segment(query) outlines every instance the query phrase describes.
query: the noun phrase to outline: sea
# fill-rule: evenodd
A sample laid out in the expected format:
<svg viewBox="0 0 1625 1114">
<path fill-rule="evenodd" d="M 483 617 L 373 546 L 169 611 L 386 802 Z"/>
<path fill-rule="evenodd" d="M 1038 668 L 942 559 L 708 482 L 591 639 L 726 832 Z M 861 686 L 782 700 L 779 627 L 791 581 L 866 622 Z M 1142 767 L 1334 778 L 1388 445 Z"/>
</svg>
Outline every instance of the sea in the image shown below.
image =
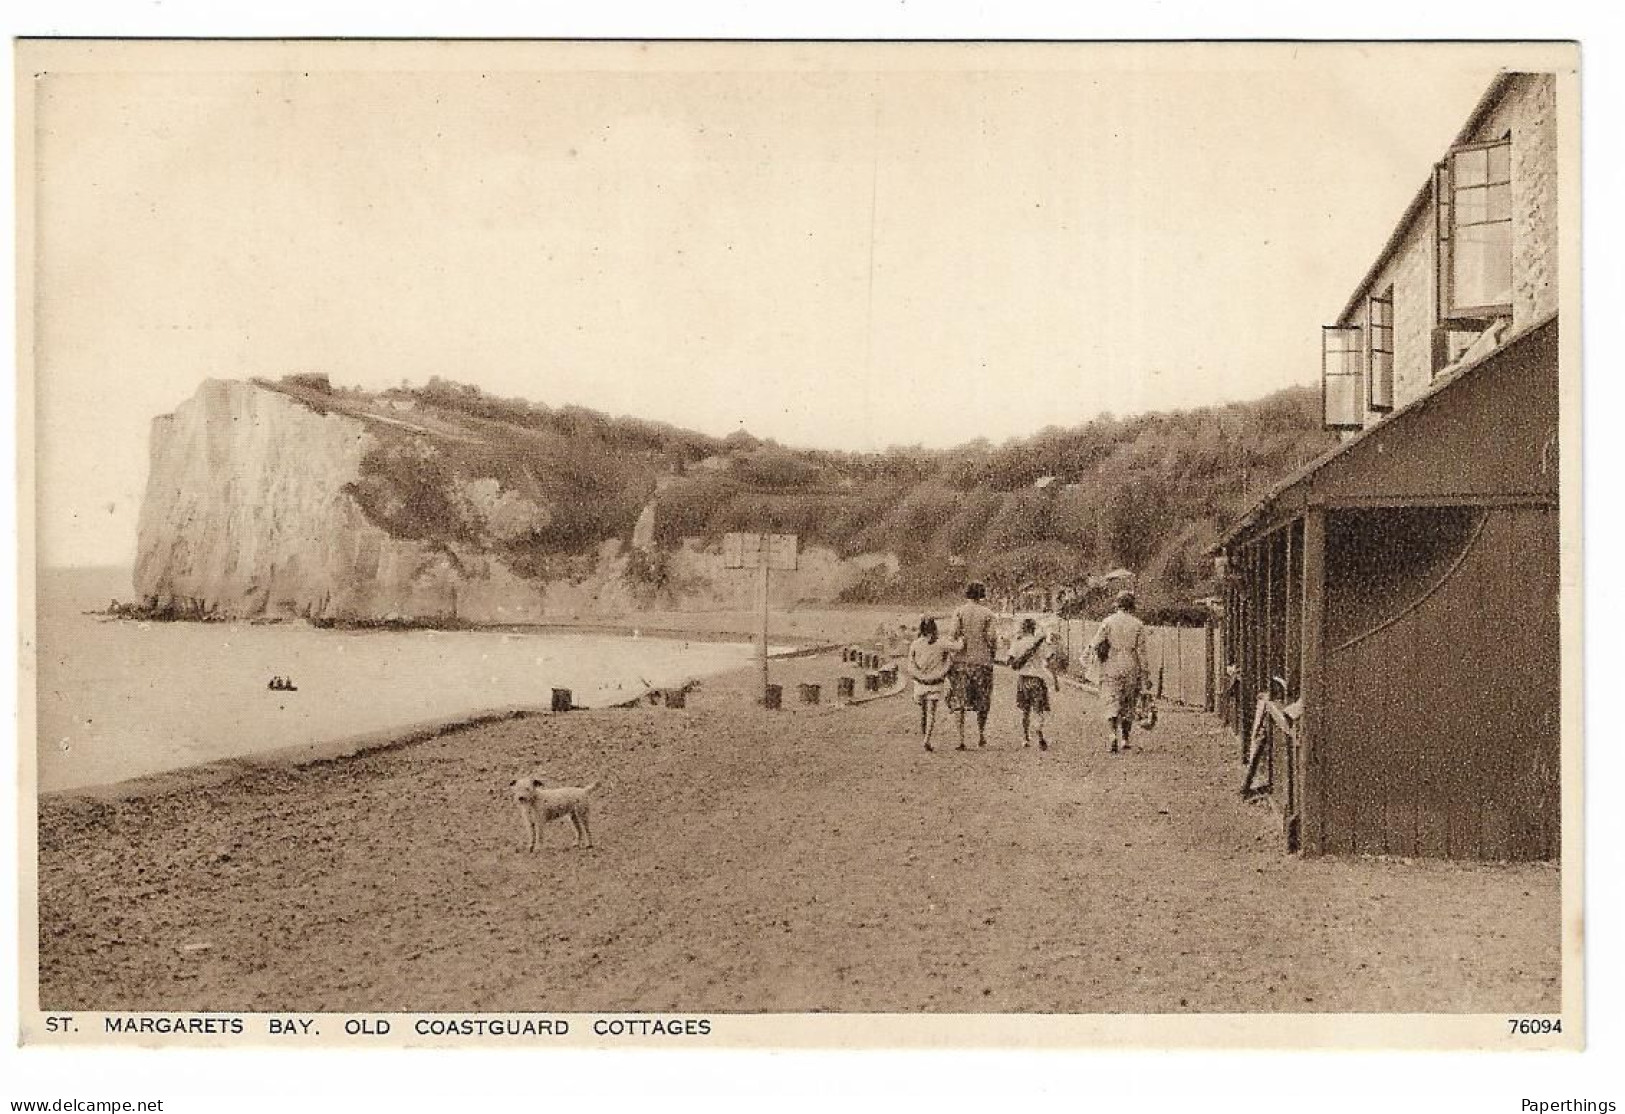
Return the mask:
<svg viewBox="0 0 1625 1114">
<path fill-rule="evenodd" d="M 129 569 L 41 569 L 37 586 L 37 785 L 41 792 L 87 788 L 223 759 L 439 721 L 507 707 L 549 708 L 552 688 L 568 688 L 579 707 L 608 706 L 638 697 L 650 688 L 672 686 L 750 664 L 756 652 L 752 643 L 537 629 L 525 632 L 319 629 L 303 623 L 155 622 L 116 619 L 89 613 L 133 597 Z M 275 676 L 289 678 L 297 691 L 274 691 L 267 686 Z"/>
</svg>

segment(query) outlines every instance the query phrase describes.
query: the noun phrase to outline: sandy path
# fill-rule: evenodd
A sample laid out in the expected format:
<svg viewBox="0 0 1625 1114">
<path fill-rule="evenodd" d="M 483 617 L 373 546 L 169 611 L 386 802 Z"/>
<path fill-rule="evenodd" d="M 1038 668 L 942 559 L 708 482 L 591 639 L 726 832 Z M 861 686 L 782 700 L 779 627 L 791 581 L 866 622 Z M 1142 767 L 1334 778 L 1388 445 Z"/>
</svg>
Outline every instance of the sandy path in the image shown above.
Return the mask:
<svg viewBox="0 0 1625 1114">
<path fill-rule="evenodd" d="M 41 812 L 41 1003 L 44 1009 L 902 1011 L 1553 1011 L 1559 1006 L 1559 902 L 1555 867 L 1296 859 L 1281 853 L 1274 814 L 1238 800 L 1231 751 L 1204 716 L 1173 710 L 1133 754 L 1114 758 L 1082 740 L 1083 698 L 1064 696 L 1052 754 L 1018 747 L 1009 675 L 1000 674 L 993 744 L 986 751 L 923 753 L 911 737 L 912 707 L 899 698 L 855 709 L 792 709 L 770 718 L 749 707 L 748 674 L 709 682 L 683 711 L 658 708 L 580 713 L 487 726 L 393 752 L 122 803 L 50 798 Z M 594 819 L 595 851 L 571 851 L 567 826 L 551 827 L 542 853 L 526 856 L 500 786 L 533 763 L 567 783 L 606 778 Z M 775 679 L 833 678 L 839 666 L 828 658 L 775 665 Z"/>
</svg>

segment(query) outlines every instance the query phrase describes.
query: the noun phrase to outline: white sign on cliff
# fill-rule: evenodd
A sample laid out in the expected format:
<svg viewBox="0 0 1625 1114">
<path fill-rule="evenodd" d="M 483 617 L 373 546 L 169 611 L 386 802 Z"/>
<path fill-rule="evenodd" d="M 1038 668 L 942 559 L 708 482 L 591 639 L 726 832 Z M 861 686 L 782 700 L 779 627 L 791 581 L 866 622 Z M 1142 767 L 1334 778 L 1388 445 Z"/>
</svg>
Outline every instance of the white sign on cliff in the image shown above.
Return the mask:
<svg viewBox="0 0 1625 1114">
<path fill-rule="evenodd" d="M 754 533 L 726 533 L 723 539 L 722 550 L 724 567 L 732 569 L 759 567 L 761 535 Z"/>
<path fill-rule="evenodd" d="M 725 568 L 761 568 L 765 552 L 766 567 L 774 570 L 789 571 L 798 568 L 798 535 L 789 534 L 729 533 L 724 536 L 722 550 Z"/>
</svg>

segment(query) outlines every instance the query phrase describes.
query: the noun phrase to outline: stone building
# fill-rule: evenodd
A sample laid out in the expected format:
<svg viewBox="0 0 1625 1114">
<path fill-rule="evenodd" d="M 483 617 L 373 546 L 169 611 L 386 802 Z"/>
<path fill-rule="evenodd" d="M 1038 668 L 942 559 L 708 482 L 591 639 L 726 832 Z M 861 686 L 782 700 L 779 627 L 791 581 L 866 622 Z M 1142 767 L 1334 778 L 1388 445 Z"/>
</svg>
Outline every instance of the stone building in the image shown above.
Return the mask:
<svg viewBox="0 0 1625 1114">
<path fill-rule="evenodd" d="M 1223 653 L 1230 689 L 1220 711 L 1239 739 L 1246 789 L 1264 792 L 1280 807 L 1286 845 L 1307 852 L 1501 859 L 1552 859 L 1559 850 L 1560 666 L 1559 570 L 1558 89 L 1554 75 L 1518 73 L 1493 82 L 1323 335 L 1324 422 L 1344 434 L 1342 445 L 1284 480 L 1228 530 L 1217 546 L 1226 580 Z"/>
<path fill-rule="evenodd" d="M 1557 313 L 1558 283 L 1556 81 L 1552 74 L 1507 74 L 1492 85 L 1429 180 L 1422 184 L 1390 237 L 1332 325 L 1323 330 L 1326 424 L 1332 428 L 1353 432 L 1368 428 L 1423 395 L 1450 372 Z"/>
</svg>

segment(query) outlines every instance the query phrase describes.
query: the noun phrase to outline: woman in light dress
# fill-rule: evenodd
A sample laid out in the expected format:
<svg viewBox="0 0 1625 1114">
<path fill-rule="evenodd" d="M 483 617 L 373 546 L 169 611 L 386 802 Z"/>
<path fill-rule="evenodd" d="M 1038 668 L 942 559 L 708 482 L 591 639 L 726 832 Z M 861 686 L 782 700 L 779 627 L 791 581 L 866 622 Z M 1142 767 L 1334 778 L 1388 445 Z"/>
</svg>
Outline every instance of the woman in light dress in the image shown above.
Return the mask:
<svg viewBox="0 0 1625 1114">
<path fill-rule="evenodd" d="M 1125 591 L 1118 594 L 1114 612 L 1102 621 L 1090 644 L 1100 663 L 1100 689 L 1103 712 L 1110 728 L 1110 753 L 1130 749 L 1130 736 L 1135 720 L 1138 701 L 1146 670 L 1146 645 L 1145 624 L 1134 614 L 1136 603 L 1133 593 Z"/>
</svg>

